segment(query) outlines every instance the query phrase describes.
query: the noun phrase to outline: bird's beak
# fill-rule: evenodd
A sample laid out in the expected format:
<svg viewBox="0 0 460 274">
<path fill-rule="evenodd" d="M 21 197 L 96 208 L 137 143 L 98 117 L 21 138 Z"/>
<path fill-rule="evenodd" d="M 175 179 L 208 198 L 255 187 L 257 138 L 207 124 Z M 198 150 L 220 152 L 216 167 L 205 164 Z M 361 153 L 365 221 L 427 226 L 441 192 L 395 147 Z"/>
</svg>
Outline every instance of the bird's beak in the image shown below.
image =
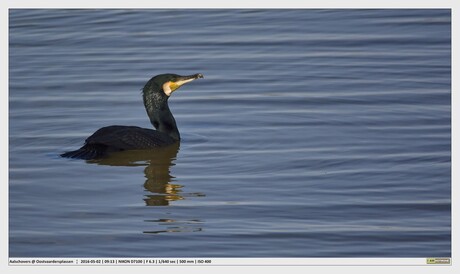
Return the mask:
<svg viewBox="0 0 460 274">
<path fill-rule="evenodd" d="M 169 96 L 170 96 L 172 92 L 173 92 L 186 83 L 190 82 L 196 79 L 203 78 L 204 78 L 202 74 L 200 73 L 192 75 L 178 77 L 175 81 L 171 81 L 167 82 L 163 85 L 163 89 L 166 95 Z"/>
<path fill-rule="evenodd" d="M 175 84 L 179 86 L 180 86 L 191 81 L 196 80 L 194 79 L 204 78 L 204 76 L 200 73 L 196 74 L 187 76 L 182 76 L 177 79 L 174 83 Z"/>
</svg>

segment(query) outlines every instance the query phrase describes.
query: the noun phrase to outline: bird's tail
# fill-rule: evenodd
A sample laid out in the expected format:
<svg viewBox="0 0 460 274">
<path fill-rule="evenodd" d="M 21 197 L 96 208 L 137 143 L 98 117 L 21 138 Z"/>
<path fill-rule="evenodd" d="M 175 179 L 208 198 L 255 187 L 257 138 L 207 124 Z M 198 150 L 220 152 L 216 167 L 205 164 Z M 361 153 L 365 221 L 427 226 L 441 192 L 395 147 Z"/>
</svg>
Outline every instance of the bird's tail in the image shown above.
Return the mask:
<svg viewBox="0 0 460 274">
<path fill-rule="evenodd" d="M 105 146 L 97 145 L 93 145 L 85 144 L 84 146 L 77 150 L 66 152 L 60 155 L 61 157 L 70 158 L 89 160 L 103 157 L 107 155 L 107 149 Z"/>
</svg>

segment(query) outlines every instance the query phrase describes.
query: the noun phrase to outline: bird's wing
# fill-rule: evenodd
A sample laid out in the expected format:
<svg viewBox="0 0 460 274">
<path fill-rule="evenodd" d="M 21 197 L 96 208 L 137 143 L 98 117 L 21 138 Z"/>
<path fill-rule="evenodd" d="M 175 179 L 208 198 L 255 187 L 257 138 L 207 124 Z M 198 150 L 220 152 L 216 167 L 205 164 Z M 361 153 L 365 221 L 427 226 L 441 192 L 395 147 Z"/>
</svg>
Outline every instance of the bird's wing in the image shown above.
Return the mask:
<svg viewBox="0 0 460 274">
<path fill-rule="evenodd" d="M 114 148 L 119 148 L 123 150 L 136 149 L 146 149 L 174 143 L 174 140 L 167 135 L 158 131 L 154 130 L 131 126 L 109 126 L 100 129 L 86 139 L 86 144 L 99 144 Z"/>
</svg>

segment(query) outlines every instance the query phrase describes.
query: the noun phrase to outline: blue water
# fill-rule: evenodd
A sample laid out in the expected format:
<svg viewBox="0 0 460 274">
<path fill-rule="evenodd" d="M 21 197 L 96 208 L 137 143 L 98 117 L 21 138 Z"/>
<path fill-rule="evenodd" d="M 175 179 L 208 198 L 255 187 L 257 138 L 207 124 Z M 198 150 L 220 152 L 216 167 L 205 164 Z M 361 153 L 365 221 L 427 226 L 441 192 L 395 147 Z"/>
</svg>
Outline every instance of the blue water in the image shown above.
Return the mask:
<svg viewBox="0 0 460 274">
<path fill-rule="evenodd" d="M 438 9 L 336 10 L 296 9 L 112 10 L 10 9 L 9 14 L 9 257 L 16 257 L 429 257 L 451 256 L 451 10 Z M 78 148 L 97 128 L 115 124 L 151 127 L 143 106 L 140 90 L 153 75 L 167 72 L 182 74 L 202 73 L 206 77 L 186 85 L 174 93 L 169 102 L 183 139 L 179 147 L 148 153 L 122 153 L 102 161 L 69 160 L 57 156 L 62 152 Z"/>
</svg>

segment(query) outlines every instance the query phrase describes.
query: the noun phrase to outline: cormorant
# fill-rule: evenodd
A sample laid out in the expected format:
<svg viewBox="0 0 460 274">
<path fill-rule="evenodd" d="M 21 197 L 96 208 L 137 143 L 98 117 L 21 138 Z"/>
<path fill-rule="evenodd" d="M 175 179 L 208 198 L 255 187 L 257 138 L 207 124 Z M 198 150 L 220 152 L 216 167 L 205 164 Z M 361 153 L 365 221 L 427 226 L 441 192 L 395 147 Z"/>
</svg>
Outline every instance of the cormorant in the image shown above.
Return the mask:
<svg viewBox="0 0 460 274">
<path fill-rule="evenodd" d="M 202 74 L 198 73 L 193 75 L 186 76 L 182 76 L 175 74 L 163 74 L 152 77 L 145 85 L 143 89 L 143 101 L 151 123 L 156 130 L 137 127 L 135 126 L 124 126 L 114 125 L 101 128 L 85 140 L 85 144 L 79 149 L 61 154 L 62 157 L 85 159 L 86 160 L 102 158 L 113 152 L 128 150 L 149 149 L 170 145 L 180 141 L 180 135 L 174 118 L 168 106 L 168 99 L 172 93 L 184 84 L 199 78 L 203 78 Z"/>
</svg>

